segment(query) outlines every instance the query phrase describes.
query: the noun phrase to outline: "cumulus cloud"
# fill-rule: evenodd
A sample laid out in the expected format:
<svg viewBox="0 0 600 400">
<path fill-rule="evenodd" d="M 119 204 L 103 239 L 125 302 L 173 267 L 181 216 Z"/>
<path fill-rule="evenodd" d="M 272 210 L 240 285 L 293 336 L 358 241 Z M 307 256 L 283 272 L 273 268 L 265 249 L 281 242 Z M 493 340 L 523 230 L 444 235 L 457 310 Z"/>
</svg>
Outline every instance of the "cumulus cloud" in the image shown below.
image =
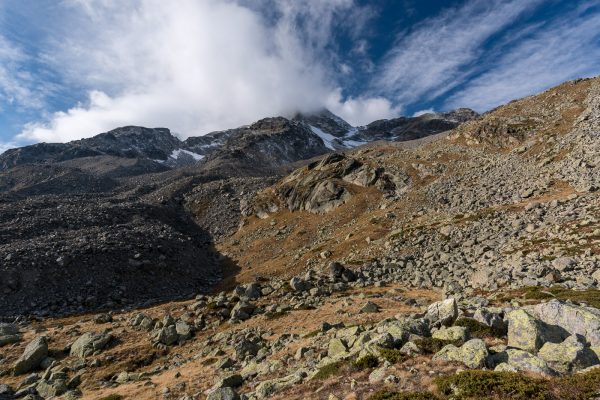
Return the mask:
<svg viewBox="0 0 600 400">
<path fill-rule="evenodd" d="M 283 0 L 263 3 L 276 9 L 272 19 L 257 10 L 247 7 L 242 2 L 205 0 L 180 0 L 169 2 L 157 0 L 140 0 L 126 3 L 107 0 L 71 0 L 65 12 L 76 29 L 63 30 L 46 53 L 46 61 L 64 72 L 64 79 L 68 84 L 88 88 L 88 100 L 67 110 L 52 114 L 48 120 L 27 124 L 19 136 L 20 140 L 41 141 L 65 141 L 89 136 L 123 125 L 166 126 L 183 137 L 203 134 L 216 130 L 239 126 L 269 115 L 289 115 L 299 111 L 309 112 L 328 106 L 354 121 L 363 121 L 352 110 L 389 117 L 393 110 L 382 98 L 368 98 L 344 99 L 329 65 L 336 57 L 327 53 L 336 14 L 355 11 L 351 0 L 317 1 L 299 6 L 299 2 Z"/>
</svg>

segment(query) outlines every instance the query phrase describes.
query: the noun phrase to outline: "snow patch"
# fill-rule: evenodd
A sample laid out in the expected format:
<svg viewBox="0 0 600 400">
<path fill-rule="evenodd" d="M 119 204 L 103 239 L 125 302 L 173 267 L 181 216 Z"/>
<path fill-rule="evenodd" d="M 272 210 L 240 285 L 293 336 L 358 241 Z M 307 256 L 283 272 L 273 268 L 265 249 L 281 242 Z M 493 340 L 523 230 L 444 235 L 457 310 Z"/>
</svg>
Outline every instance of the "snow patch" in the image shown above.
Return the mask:
<svg viewBox="0 0 600 400">
<path fill-rule="evenodd" d="M 323 141 L 326 147 L 332 150 L 336 150 L 334 146 L 333 145 L 334 141 L 336 141 L 336 137 L 330 134 L 324 132 L 320 129 L 311 125 L 310 126 L 310 127 L 313 133 L 320 137 Z"/>
<path fill-rule="evenodd" d="M 194 160 L 198 161 L 202 160 L 205 156 L 183 149 L 177 149 L 173 151 L 169 157 L 169 158 L 178 159 L 183 154 L 185 154 L 191 156 Z"/>
</svg>

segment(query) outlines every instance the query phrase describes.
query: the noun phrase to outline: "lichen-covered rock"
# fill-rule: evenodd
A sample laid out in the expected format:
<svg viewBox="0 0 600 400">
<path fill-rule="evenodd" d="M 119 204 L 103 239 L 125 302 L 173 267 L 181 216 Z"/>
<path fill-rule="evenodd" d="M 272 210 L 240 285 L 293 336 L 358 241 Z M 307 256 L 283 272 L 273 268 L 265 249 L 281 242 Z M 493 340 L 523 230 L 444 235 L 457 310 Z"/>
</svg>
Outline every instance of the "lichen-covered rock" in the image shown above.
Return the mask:
<svg viewBox="0 0 600 400">
<path fill-rule="evenodd" d="M 572 334 L 579 334 L 585 337 L 592 346 L 596 346 L 600 345 L 600 310 L 590 307 L 581 306 L 556 300 L 554 300 L 537 305 L 531 308 L 531 312 L 534 316 L 547 324 L 551 325 L 558 326 Z"/>
<path fill-rule="evenodd" d="M 560 342 L 566 338 L 568 334 L 557 327 L 550 326 L 535 318 L 523 309 L 518 309 L 510 312 L 507 317 L 508 321 L 508 346 L 534 353 L 542 347 L 545 342 Z"/>
<path fill-rule="evenodd" d="M 88 332 L 79 337 L 71 346 L 70 355 L 79 357 L 84 358 L 104 349 L 108 344 L 112 338 L 112 336 L 106 332 L 96 333 L 90 333 Z"/>
<path fill-rule="evenodd" d="M 235 390 L 230 387 L 222 387 L 215 389 L 209 393 L 206 399 L 209 400 L 239 400 L 239 395 L 235 391 Z"/>
<path fill-rule="evenodd" d="M 14 364 L 14 374 L 17 375 L 23 374 L 32 370 L 39 366 L 42 361 L 48 354 L 48 345 L 46 337 L 41 336 L 36 338 L 27 345 L 22 355 Z"/>
<path fill-rule="evenodd" d="M 553 373 L 545 360 L 530 353 L 519 349 L 509 349 L 505 351 L 506 363 L 516 371 L 528 371 L 548 375 Z"/>
<path fill-rule="evenodd" d="M 558 372 L 564 373 L 578 371 L 600 363 L 596 354 L 587 346 L 583 337 L 579 335 L 571 335 L 566 340 L 561 343 L 556 344 L 551 342 L 545 343 L 539 351 L 538 356 L 546 361 L 551 368 Z"/>
<path fill-rule="evenodd" d="M 329 342 L 327 355 L 331 358 L 337 358 L 347 353 L 347 349 L 346 345 L 341 339 L 335 338 Z"/>
<path fill-rule="evenodd" d="M 481 339 L 472 339 L 463 344 L 461 347 L 457 347 L 451 344 L 447 345 L 434 355 L 433 360 L 436 361 L 453 361 L 462 363 L 471 368 L 481 368 L 485 366 L 489 353 L 485 344 Z"/>
<path fill-rule="evenodd" d="M 450 298 L 445 300 L 431 304 L 428 308 L 425 318 L 429 321 L 432 326 L 449 325 L 458 317 L 458 307 L 455 298 Z"/>
<path fill-rule="evenodd" d="M 446 328 L 444 327 L 432 333 L 432 338 L 449 341 L 464 341 L 468 340 L 469 335 L 468 331 L 465 327 L 459 326 L 454 326 Z"/>
</svg>

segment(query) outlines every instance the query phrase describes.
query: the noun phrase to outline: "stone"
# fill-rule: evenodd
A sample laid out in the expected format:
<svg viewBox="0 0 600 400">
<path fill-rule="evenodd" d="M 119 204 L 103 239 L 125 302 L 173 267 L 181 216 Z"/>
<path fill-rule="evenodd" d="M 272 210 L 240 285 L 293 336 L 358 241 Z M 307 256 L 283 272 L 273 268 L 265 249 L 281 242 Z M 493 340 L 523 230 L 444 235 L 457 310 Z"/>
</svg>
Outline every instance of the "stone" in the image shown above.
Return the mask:
<svg viewBox="0 0 600 400">
<path fill-rule="evenodd" d="M 445 300 L 431 304 L 428 308 L 425 318 L 430 321 L 430 324 L 437 326 L 444 325 L 449 326 L 458 316 L 458 307 L 455 298 L 450 298 Z"/>
<path fill-rule="evenodd" d="M 178 320 L 175 325 L 175 329 L 179 340 L 187 340 L 191 338 L 192 334 L 192 327 L 186 322 L 182 320 Z"/>
<path fill-rule="evenodd" d="M 557 300 L 553 300 L 546 303 L 539 304 L 531 308 L 530 312 L 546 324 L 560 327 L 571 334 L 578 334 L 584 336 L 591 346 L 600 346 L 600 310 L 590 307 L 586 307 L 564 302 Z"/>
<path fill-rule="evenodd" d="M 239 400 L 240 398 L 233 388 L 229 387 L 222 387 L 214 390 L 209 393 L 206 399 L 209 400 Z"/>
<path fill-rule="evenodd" d="M 450 344 L 446 346 L 433 356 L 433 361 L 451 361 L 463 363 L 465 365 L 470 368 L 482 368 L 486 365 L 486 361 L 489 355 L 489 353 L 485 344 L 481 339 L 471 339 L 465 343 L 460 347 Z"/>
<path fill-rule="evenodd" d="M 18 326 L 14 324 L 0 323 L 0 347 L 10 344 L 19 342 L 21 339 L 21 337 Z"/>
<path fill-rule="evenodd" d="M 42 380 L 37 383 L 36 387 L 37 393 L 43 397 L 43 398 L 47 398 L 59 396 L 66 392 L 68 388 L 67 387 L 64 380 L 58 380 L 51 382 L 44 380 Z"/>
<path fill-rule="evenodd" d="M 290 287 L 294 290 L 297 291 L 301 292 L 310 290 L 312 287 L 311 283 L 302 279 L 297 277 L 293 277 L 289 282 Z"/>
<path fill-rule="evenodd" d="M 112 339 L 112 336 L 106 332 L 96 333 L 88 332 L 79 337 L 71 346 L 70 355 L 75 356 L 82 358 L 92 355 L 104 349 Z"/>
<path fill-rule="evenodd" d="M 545 342 L 561 342 L 568 335 L 559 328 L 550 326 L 535 318 L 523 309 L 510 311 L 507 316 L 508 324 L 508 346 L 530 352 L 535 353 L 540 349 Z"/>
<path fill-rule="evenodd" d="M 328 351 L 327 353 L 328 357 L 335 358 L 345 354 L 347 352 L 347 348 L 345 343 L 340 339 L 336 338 L 335 338 L 331 340 L 330 341 L 328 347 Z"/>
<path fill-rule="evenodd" d="M 44 358 L 46 358 L 48 354 L 48 345 L 46 337 L 41 336 L 36 338 L 27 345 L 22 355 L 14 364 L 14 375 L 20 375 L 26 373 L 38 367 Z"/>
<path fill-rule="evenodd" d="M 586 346 L 585 339 L 581 336 L 576 334 L 570 336 L 561 343 L 553 343 L 549 342 L 545 343 L 539 351 L 538 356 L 546 361 L 551 368 L 558 372 L 562 373 L 575 372 L 600 363 L 600 361 L 597 356 L 590 348 Z"/>
<path fill-rule="evenodd" d="M 370 301 L 367 301 L 367 302 L 360 310 L 361 313 L 375 313 L 379 312 L 379 306 L 376 304 Z"/>
<path fill-rule="evenodd" d="M 239 374 L 230 374 L 219 378 L 215 384 L 215 388 L 236 387 L 238 387 L 242 385 L 244 380 L 242 376 Z"/>
<path fill-rule="evenodd" d="M 166 326 L 157 330 L 153 332 L 153 337 L 156 342 L 163 344 L 167 346 L 174 344 L 178 341 L 179 337 L 175 325 L 169 325 L 171 326 Z"/>
<path fill-rule="evenodd" d="M 369 375 L 368 379 L 371 384 L 377 383 L 383 381 L 387 374 L 388 367 L 381 367 L 372 371 Z"/>
<path fill-rule="evenodd" d="M 10 400 L 14 399 L 14 392 L 12 388 L 9 385 L 5 384 L 0 384 L 0 400 Z"/>
<path fill-rule="evenodd" d="M 561 272 L 564 272 L 572 270 L 575 265 L 577 264 L 575 260 L 571 257 L 561 257 L 554 260 L 553 260 L 552 264 L 555 269 Z"/>
<path fill-rule="evenodd" d="M 553 373 L 545 360 L 530 353 L 519 349 L 507 349 L 506 352 L 507 364 L 511 367 L 518 371 L 528 371 L 541 374 L 549 375 Z"/>
<path fill-rule="evenodd" d="M 469 335 L 468 331 L 465 327 L 457 326 L 454 326 L 446 328 L 444 327 L 432 333 L 432 338 L 449 341 L 460 341 L 464 342 L 468 339 Z"/>
<path fill-rule="evenodd" d="M 492 312 L 484 308 L 480 308 L 475 311 L 472 318 L 494 329 L 494 331 L 500 334 L 505 334 L 507 331 L 507 322 L 503 318 L 501 314 L 496 312 Z"/>
</svg>

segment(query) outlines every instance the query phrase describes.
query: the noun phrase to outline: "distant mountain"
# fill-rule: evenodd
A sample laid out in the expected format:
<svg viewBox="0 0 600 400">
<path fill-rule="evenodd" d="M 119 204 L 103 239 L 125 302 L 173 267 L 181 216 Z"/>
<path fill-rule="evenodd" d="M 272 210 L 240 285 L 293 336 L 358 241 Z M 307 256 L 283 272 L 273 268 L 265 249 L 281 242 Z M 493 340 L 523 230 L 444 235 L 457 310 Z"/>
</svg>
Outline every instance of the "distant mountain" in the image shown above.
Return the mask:
<svg viewBox="0 0 600 400">
<path fill-rule="evenodd" d="M 451 112 L 426 114 L 416 117 L 403 117 L 387 120 L 380 120 L 363 127 L 354 127 L 339 117 L 327 110 L 309 114 L 298 114 L 289 119 L 284 117 L 266 118 L 247 126 L 211 133 L 198 137 L 191 137 L 182 141 L 165 128 L 147 128 L 135 126 L 126 126 L 88 138 L 65 143 L 40 143 L 6 151 L 0 157 L 0 170 L 6 170 L 24 164 L 53 163 L 88 157 L 103 156 L 144 159 L 172 168 L 195 164 L 199 162 L 206 163 L 209 168 L 226 168 L 237 170 L 241 168 L 272 168 L 332 151 L 352 148 L 376 140 L 404 141 L 419 138 L 452 129 L 464 122 L 475 118 L 479 115 L 470 109 L 460 109 Z"/>
</svg>

